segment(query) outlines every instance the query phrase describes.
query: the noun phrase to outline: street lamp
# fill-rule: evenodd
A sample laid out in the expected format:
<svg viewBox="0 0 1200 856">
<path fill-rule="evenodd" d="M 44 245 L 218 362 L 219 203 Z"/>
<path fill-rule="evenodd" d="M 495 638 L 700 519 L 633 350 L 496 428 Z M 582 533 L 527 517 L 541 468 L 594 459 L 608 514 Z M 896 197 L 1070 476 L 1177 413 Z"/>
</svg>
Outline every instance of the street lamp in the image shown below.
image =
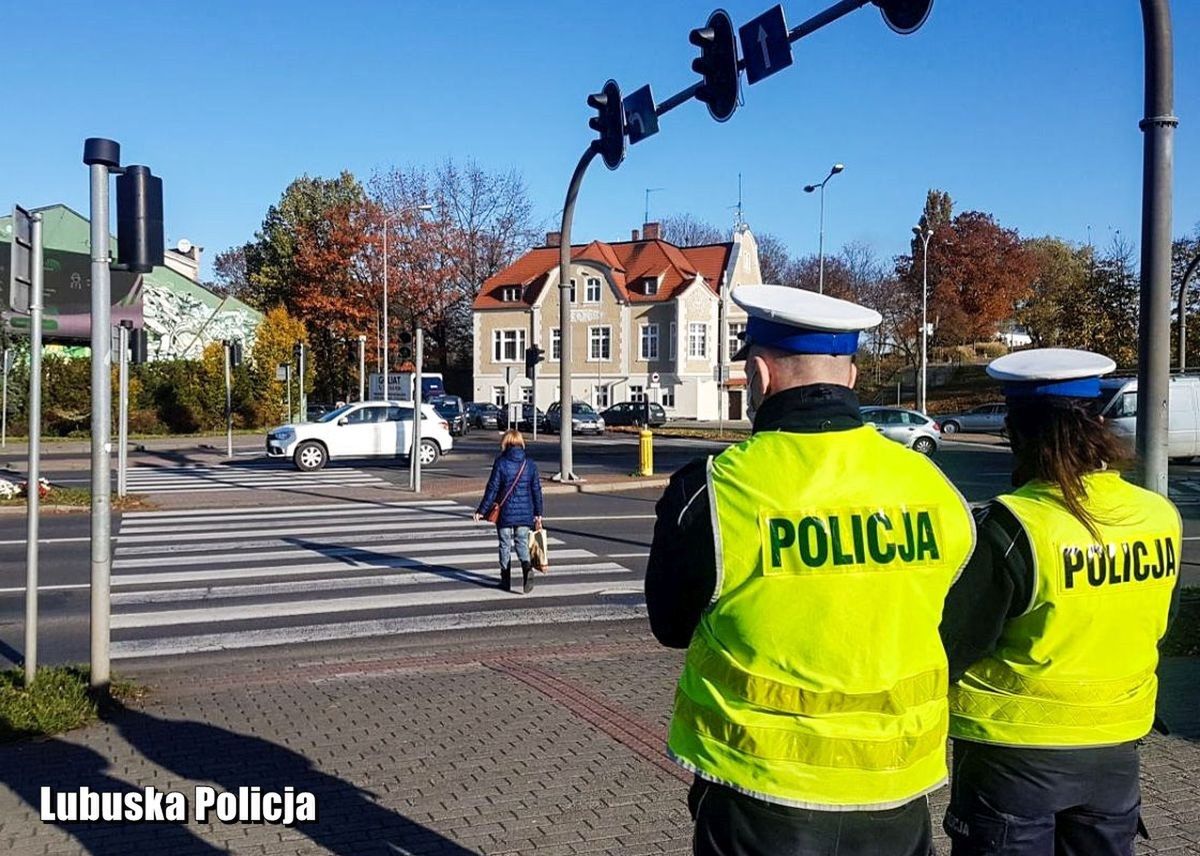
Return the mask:
<svg viewBox="0 0 1200 856">
<path fill-rule="evenodd" d="M 388 238 L 391 222 L 395 219 L 408 213 L 432 211 L 433 206 L 429 204 L 421 204 L 402 209 L 387 216 L 384 220 L 384 238 L 383 242 L 384 270 L 382 319 L 382 349 L 383 365 L 382 370 L 384 395 L 384 399 L 390 399 L 389 329 L 388 310 L 389 305 L 388 262 Z"/>
<path fill-rule="evenodd" d="M 809 194 L 820 188 L 819 246 L 819 293 L 823 293 L 823 282 L 824 266 L 823 243 L 824 197 L 825 186 L 830 179 L 844 170 L 844 164 L 834 163 L 828 176 L 818 184 L 805 186 L 804 191 Z"/>
<path fill-rule="evenodd" d="M 917 409 L 922 413 L 926 413 L 927 373 L 928 352 L 927 347 L 928 326 L 927 319 L 928 275 L 928 244 L 933 235 L 932 229 L 928 228 L 924 230 L 914 226 L 913 232 L 923 243 L 923 282 L 922 305 L 921 348 L 921 371 L 919 384 Z"/>
<path fill-rule="evenodd" d="M 1185 270 L 1180 285 L 1178 304 L 1178 320 L 1179 328 L 1178 337 L 1179 359 L 1179 370 L 1182 375 L 1186 370 L 1186 318 L 1187 312 L 1186 301 L 1187 287 L 1192 275 L 1200 264 L 1200 252 L 1191 261 Z"/>
</svg>

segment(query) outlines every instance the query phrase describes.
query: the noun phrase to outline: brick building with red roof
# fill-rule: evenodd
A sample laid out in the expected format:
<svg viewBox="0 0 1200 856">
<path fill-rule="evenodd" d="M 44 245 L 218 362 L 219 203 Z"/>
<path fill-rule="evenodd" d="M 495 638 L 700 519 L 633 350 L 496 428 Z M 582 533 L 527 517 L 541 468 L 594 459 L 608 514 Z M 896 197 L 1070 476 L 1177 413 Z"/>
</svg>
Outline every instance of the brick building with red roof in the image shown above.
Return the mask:
<svg viewBox="0 0 1200 856">
<path fill-rule="evenodd" d="M 761 282 L 757 243 L 746 225 L 735 228 L 729 242 L 682 248 L 661 239 L 659 224 L 648 223 L 627 242 L 594 242 L 571 246 L 570 289 L 572 396 L 601 410 L 622 401 L 659 401 L 673 418 L 742 419 L 744 378 L 740 366 L 732 366 L 728 384 L 718 383 L 716 370 L 737 350 L 736 335 L 744 328 L 745 314 L 727 297 L 734 286 Z M 559 234 L 550 233 L 544 246 L 534 248 L 483 284 L 473 306 L 474 332 L 474 399 L 499 404 L 534 399 L 533 385 L 524 375 L 525 348 L 541 346 L 547 359 L 538 368 L 536 400 L 540 410 L 559 399 L 560 334 Z"/>
</svg>

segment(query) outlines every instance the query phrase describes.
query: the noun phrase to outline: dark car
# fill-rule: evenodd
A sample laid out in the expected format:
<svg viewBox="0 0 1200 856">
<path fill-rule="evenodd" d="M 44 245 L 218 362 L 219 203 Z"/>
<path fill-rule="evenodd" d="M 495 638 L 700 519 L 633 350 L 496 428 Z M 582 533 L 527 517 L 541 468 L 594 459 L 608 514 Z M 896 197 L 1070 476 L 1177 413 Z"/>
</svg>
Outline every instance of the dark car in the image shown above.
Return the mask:
<svg viewBox="0 0 1200 856">
<path fill-rule="evenodd" d="M 454 395 L 441 395 L 431 399 L 429 403 L 433 405 L 438 414 L 447 422 L 451 436 L 461 436 L 467 433 L 471 427 L 466 408 L 461 398 Z"/>
<path fill-rule="evenodd" d="M 466 405 L 469 420 L 472 426 L 477 428 L 498 430 L 501 426 L 503 415 L 501 408 L 495 404 L 484 402 L 471 402 Z"/>
<path fill-rule="evenodd" d="M 339 405 L 308 402 L 306 408 L 306 421 L 311 422 L 315 422 L 325 415 L 336 409 Z"/>
<path fill-rule="evenodd" d="M 515 426 L 518 430 L 525 431 L 531 431 L 533 428 L 533 418 L 537 419 L 537 429 L 541 431 L 545 430 L 546 414 L 540 409 L 536 409 L 536 417 L 534 415 L 535 410 L 531 404 L 523 404 L 521 407 L 521 415 Z"/>
<path fill-rule="evenodd" d="M 572 423 L 572 431 L 577 434 L 588 433 L 603 434 L 605 427 L 605 419 L 586 402 L 574 401 L 572 405 L 571 419 Z M 560 402 L 552 403 L 546 412 L 545 427 L 548 432 L 556 432 L 560 430 L 562 416 Z"/>
<path fill-rule="evenodd" d="M 622 426 L 647 425 L 654 427 L 660 426 L 666 423 L 667 417 L 665 410 L 660 404 L 651 402 L 623 402 L 615 405 L 601 412 L 600 416 L 604 419 L 605 424 L 611 426 Z"/>
</svg>

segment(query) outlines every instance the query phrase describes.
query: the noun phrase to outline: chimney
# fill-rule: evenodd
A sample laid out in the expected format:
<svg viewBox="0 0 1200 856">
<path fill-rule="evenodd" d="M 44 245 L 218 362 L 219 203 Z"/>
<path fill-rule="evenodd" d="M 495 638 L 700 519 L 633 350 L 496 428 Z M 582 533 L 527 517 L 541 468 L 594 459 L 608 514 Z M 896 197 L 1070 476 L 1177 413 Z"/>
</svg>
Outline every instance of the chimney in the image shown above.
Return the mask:
<svg viewBox="0 0 1200 856">
<path fill-rule="evenodd" d="M 561 232 L 555 231 L 547 232 L 545 242 L 547 247 L 556 247 L 561 245 L 561 238 L 562 240 Z"/>
<path fill-rule="evenodd" d="M 635 242 L 639 241 L 639 229 L 631 229 L 631 241 Z"/>
<path fill-rule="evenodd" d="M 642 232 L 645 240 L 652 240 L 661 239 L 661 224 L 658 222 L 649 222 L 644 224 Z"/>
</svg>

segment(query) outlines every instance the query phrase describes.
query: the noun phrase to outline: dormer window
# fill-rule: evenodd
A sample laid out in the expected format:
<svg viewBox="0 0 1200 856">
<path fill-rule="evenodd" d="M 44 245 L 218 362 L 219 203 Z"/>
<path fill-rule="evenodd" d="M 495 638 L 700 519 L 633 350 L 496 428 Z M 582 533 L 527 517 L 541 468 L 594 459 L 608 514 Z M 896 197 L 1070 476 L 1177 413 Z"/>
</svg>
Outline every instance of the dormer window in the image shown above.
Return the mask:
<svg viewBox="0 0 1200 856">
<path fill-rule="evenodd" d="M 658 294 L 659 285 L 659 281 L 657 277 L 643 277 L 640 281 L 639 292 L 644 295 L 651 296 Z"/>
<path fill-rule="evenodd" d="M 521 298 L 521 288 L 518 286 L 511 286 L 509 287 L 504 287 L 500 292 L 500 300 L 503 302 L 518 302 Z"/>
</svg>

